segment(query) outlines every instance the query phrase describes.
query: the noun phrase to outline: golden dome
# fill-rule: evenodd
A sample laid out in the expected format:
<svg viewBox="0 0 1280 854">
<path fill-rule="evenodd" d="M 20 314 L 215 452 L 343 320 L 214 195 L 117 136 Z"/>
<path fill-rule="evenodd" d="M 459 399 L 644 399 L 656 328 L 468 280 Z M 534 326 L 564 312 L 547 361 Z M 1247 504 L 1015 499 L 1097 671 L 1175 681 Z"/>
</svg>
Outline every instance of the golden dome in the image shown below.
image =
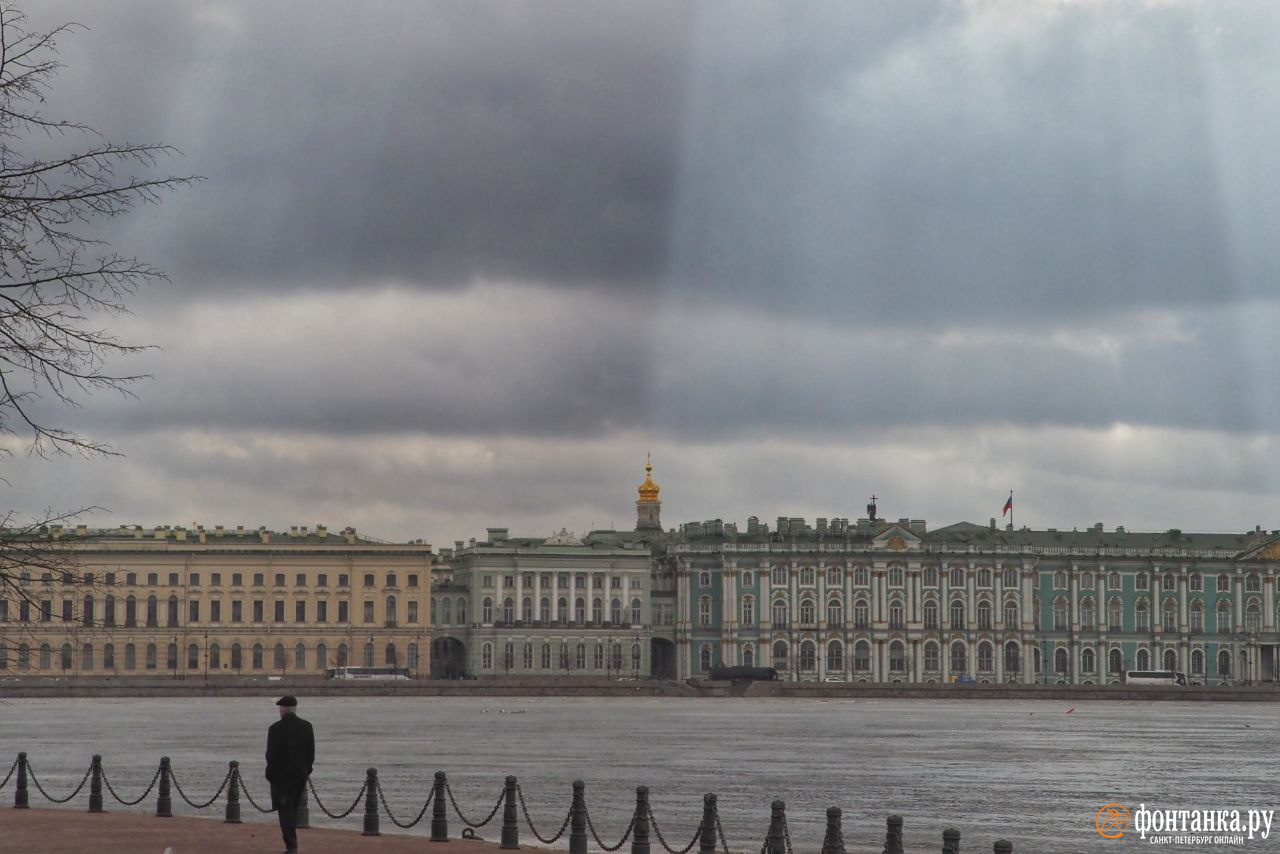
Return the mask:
<svg viewBox="0 0 1280 854">
<path fill-rule="evenodd" d="M 643 502 L 658 502 L 660 488 L 652 479 L 651 475 L 653 467 L 647 455 L 645 468 L 646 474 L 645 480 L 638 488 L 639 500 Z"/>
</svg>

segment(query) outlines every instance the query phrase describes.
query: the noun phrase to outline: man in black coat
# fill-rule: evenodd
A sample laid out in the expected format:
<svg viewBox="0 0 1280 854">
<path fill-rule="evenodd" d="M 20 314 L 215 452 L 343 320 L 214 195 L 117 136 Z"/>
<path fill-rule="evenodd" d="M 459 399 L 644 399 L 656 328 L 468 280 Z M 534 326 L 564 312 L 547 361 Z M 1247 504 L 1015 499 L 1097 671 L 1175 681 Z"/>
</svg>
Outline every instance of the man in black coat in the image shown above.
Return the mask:
<svg viewBox="0 0 1280 854">
<path fill-rule="evenodd" d="M 312 724 L 296 715 L 297 698 L 285 695 L 277 703 L 281 719 L 269 727 L 266 754 L 266 778 L 270 783 L 272 806 L 278 813 L 279 822 L 286 849 L 285 854 L 294 854 L 297 850 L 296 820 L 298 807 L 314 762 L 315 750 Z"/>
</svg>

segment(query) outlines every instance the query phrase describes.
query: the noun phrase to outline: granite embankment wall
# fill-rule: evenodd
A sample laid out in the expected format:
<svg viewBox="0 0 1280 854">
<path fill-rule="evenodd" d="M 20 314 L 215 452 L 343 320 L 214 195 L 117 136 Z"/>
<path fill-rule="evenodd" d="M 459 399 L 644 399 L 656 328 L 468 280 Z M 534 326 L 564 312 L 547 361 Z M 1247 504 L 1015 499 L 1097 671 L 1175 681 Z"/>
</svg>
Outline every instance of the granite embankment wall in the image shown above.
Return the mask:
<svg viewBox="0 0 1280 854">
<path fill-rule="evenodd" d="M 102 678 L 12 677 L 0 679 L 0 698 L 45 697 L 262 697 L 292 693 L 309 697 L 332 696 L 496 696 L 704 697 L 998 700 L 1095 700 L 1280 701 L 1280 684 L 1232 687 L 1196 686 L 1174 688 L 1113 685 L 881 685 L 830 683 L 626 680 L 579 678 L 541 678 L 500 677 L 469 680 L 418 680 L 399 682 L 350 682 L 304 679 L 267 680 L 262 678 L 177 679 L 165 677 Z"/>
</svg>

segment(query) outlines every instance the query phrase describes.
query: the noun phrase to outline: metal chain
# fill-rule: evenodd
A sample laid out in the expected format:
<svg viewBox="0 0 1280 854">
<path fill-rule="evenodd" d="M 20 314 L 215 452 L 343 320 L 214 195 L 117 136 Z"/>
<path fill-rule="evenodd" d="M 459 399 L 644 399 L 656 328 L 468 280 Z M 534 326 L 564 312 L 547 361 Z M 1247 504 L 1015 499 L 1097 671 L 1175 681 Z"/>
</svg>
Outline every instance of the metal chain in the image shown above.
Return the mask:
<svg viewBox="0 0 1280 854">
<path fill-rule="evenodd" d="M 591 834 L 600 848 L 607 852 L 612 852 L 621 849 L 626 843 L 630 837 L 635 825 L 636 818 L 633 812 L 631 820 L 625 832 L 620 841 L 616 845 L 610 846 L 603 843 L 595 829 L 590 819 L 589 810 L 584 810 L 588 827 Z"/>
<path fill-rule="evenodd" d="M 671 854 L 688 854 L 697 843 L 702 831 L 702 827 L 701 822 L 695 832 L 691 841 L 686 847 L 678 851 L 670 847 L 663 836 L 650 806 L 649 813 L 649 817 L 651 825 L 663 848 Z"/>
<path fill-rule="evenodd" d="M 478 823 L 474 823 L 467 819 L 460 810 L 457 805 L 447 780 L 445 783 L 445 790 L 452 805 L 454 810 L 463 823 L 472 828 L 481 828 L 488 824 L 494 817 L 502 804 L 505 796 L 505 791 L 500 794 L 490 814 L 482 821 Z"/>
<path fill-rule="evenodd" d="M 521 787 L 517 784 L 516 788 L 521 808 L 525 818 L 526 822 L 534 836 L 544 845 L 550 845 L 555 843 L 562 836 L 569 825 L 572 814 L 572 806 L 567 813 L 564 821 L 556 834 L 549 838 L 545 838 L 540 835 L 533 824 L 528 812 L 523 795 Z"/>
<path fill-rule="evenodd" d="M 255 801 L 244 783 L 237 770 L 235 775 L 236 779 L 233 785 L 238 784 L 247 801 L 257 810 L 261 813 L 268 813 L 273 810 L 263 807 Z"/>
<path fill-rule="evenodd" d="M 784 815 L 782 823 L 785 843 L 787 854 L 793 854 L 792 848 L 792 844 L 789 832 L 789 827 Z"/>
<path fill-rule="evenodd" d="M 724 835 L 718 812 L 715 817 L 715 825 L 717 834 L 721 844 L 723 854 L 730 854 L 730 850 Z"/>
<path fill-rule="evenodd" d="M 50 796 L 44 789 L 38 781 L 30 763 L 27 764 L 27 772 L 31 780 L 39 792 L 48 800 L 56 804 L 63 804 L 68 802 L 74 798 L 82 789 L 89 778 L 93 768 L 92 763 L 80 782 L 70 794 L 65 798 L 60 799 Z"/>
<path fill-rule="evenodd" d="M 0 789 L 3 789 L 7 784 L 16 770 L 19 761 L 15 759 L 13 764 L 10 769 L 3 782 L 0 782 Z"/>
<path fill-rule="evenodd" d="M 379 780 L 377 794 L 382 806 L 388 817 L 396 826 L 402 829 L 410 829 L 419 823 L 432 803 L 435 793 L 434 786 L 431 793 L 418 814 L 411 822 L 403 823 L 396 818 L 387 803 L 380 781 Z"/>
<path fill-rule="evenodd" d="M 150 783 L 142 795 L 132 801 L 121 798 L 111 785 L 104 768 L 101 772 L 102 779 L 104 784 L 112 796 L 121 804 L 127 806 L 133 806 L 142 802 L 150 793 L 155 786 L 160 774 L 160 768 L 157 769 Z"/>
<path fill-rule="evenodd" d="M 316 804 L 325 815 L 332 819 L 344 819 L 354 811 L 364 797 L 367 789 L 367 781 L 361 788 L 351 805 L 346 811 L 339 813 L 330 812 L 324 805 L 320 799 L 310 778 L 308 778 L 307 783 Z"/>
<path fill-rule="evenodd" d="M 199 810 L 207 808 L 213 804 L 221 795 L 226 788 L 233 773 L 229 770 L 215 793 L 208 800 L 198 804 L 194 802 L 186 795 L 181 786 L 176 776 L 171 767 L 170 774 L 170 778 L 181 799 L 192 808 Z"/>
</svg>

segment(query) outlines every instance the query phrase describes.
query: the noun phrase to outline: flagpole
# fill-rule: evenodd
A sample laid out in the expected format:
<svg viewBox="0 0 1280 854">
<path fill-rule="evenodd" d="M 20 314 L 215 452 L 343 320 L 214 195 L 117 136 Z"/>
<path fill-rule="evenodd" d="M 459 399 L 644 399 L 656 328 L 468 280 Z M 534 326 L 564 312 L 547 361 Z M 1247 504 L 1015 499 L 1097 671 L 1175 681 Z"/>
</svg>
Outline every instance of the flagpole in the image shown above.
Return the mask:
<svg viewBox="0 0 1280 854">
<path fill-rule="evenodd" d="M 1014 519 L 1013 490 L 1011 490 L 1009 499 L 1010 519 L 1010 525 L 1016 532 L 1016 525 Z"/>
</svg>

